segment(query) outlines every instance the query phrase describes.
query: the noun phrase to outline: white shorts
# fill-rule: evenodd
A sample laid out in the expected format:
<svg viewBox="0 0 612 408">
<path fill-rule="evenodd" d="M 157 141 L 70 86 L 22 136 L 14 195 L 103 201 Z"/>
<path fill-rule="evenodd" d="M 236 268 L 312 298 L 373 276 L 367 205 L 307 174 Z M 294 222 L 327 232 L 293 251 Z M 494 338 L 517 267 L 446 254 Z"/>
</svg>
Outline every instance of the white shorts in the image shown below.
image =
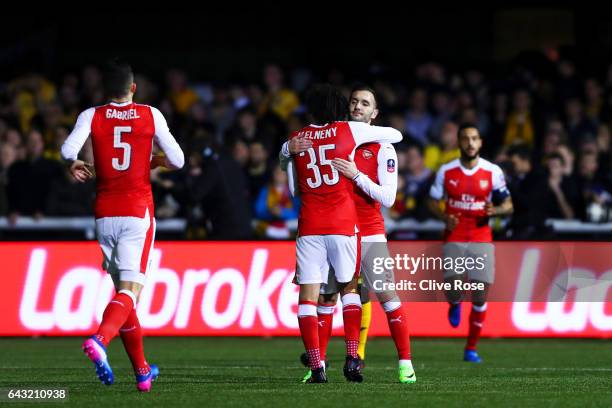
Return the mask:
<svg viewBox="0 0 612 408">
<path fill-rule="evenodd" d="M 495 277 L 495 249 L 493 243 L 465 242 L 448 242 L 443 245 L 443 256 L 446 258 L 451 258 L 455 261 L 461 261 L 461 264 L 457 265 L 452 269 L 446 269 L 444 272 L 444 279 L 465 279 L 466 274 L 468 280 L 493 284 Z M 467 268 L 464 264 L 467 258 L 472 259 L 470 268 Z"/>
<path fill-rule="evenodd" d="M 364 236 L 361 237 L 360 268 L 360 277 L 363 281 L 363 286 L 366 290 L 373 287 L 374 280 L 382 280 L 386 282 L 394 282 L 393 270 L 385 270 L 385 273 L 381 275 L 374 274 L 372 270 L 373 258 L 378 257 L 390 257 L 387 244 L 386 236 L 383 233 L 378 235 Z M 322 285 L 320 289 L 320 294 L 334 294 L 339 292 L 338 282 L 335 280 L 333 267 L 329 272 L 329 276 L 326 284 Z"/>
<path fill-rule="evenodd" d="M 297 238 L 296 243 L 297 260 L 296 281 L 299 284 L 327 283 L 330 265 L 333 269 L 335 278 L 339 283 L 346 283 L 351 281 L 358 271 L 358 242 L 356 234 L 352 236 L 338 235 L 310 235 Z"/>
<path fill-rule="evenodd" d="M 123 281 L 134 282 L 144 285 L 146 272 L 149 268 L 155 233 L 155 217 L 150 217 L 148 209 L 144 218 L 133 217 L 106 217 L 96 219 L 97 237 L 103 253 L 103 267 L 111 276 L 114 282 Z"/>
</svg>

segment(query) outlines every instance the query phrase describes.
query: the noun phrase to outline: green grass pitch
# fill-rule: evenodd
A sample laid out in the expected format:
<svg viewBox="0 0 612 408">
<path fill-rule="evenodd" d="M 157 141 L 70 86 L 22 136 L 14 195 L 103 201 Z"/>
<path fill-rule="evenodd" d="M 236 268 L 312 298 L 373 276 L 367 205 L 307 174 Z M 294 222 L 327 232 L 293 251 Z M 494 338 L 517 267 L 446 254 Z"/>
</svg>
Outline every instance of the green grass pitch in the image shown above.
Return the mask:
<svg viewBox="0 0 612 408">
<path fill-rule="evenodd" d="M 417 376 L 417 384 L 398 384 L 396 377 L 396 362 L 393 344 L 389 339 L 371 339 L 368 344 L 364 384 L 347 383 L 341 373 L 344 344 L 340 338 L 332 339 L 329 354 L 332 365 L 329 374 L 330 383 L 306 385 L 299 382 L 305 371 L 297 359 L 302 349 L 300 338 L 145 338 L 146 353 L 150 362 L 159 364 L 161 373 L 150 394 L 140 394 L 136 391 L 130 365 L 119 339 L 114 340 L 109 349 L 109 355 L 116 377 L 114 386 L 104 386 L 96 379 L 93 367 L 80 350 L 81 338 L 0 339 L 0 389 L 61 387 L 69 389 L 69 400 L 57 406 L 120 407 L 137 407 L 149 401 L 157 406 L 192 407 L 240 406 L 245 407 L 355 407 L 426 406 L 445 407 L 465 406 L 474 407 L 569 407 L 612 406 L 612 348 L 609 340 L 526 340 L 510 339 L 482 340 L 479 350 L 485 362 L 479 366 L 461 361 L 463 340 L 435 339 L 412 339 L 413 360 Z M 34 406 L 30 403 L 0 402 L 2 406 Z"/>
</svg>

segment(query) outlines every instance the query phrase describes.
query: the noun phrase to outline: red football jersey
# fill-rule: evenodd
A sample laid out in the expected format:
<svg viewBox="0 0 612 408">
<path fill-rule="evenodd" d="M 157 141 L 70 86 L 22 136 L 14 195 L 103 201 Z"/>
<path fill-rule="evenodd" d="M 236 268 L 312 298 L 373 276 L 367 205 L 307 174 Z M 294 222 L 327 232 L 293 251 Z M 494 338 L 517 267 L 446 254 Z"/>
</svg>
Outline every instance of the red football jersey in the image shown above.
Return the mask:
<svg viewBox="0 0 612 408">
<path fill-rule="evenodd" d="M 97 192 L 95 206 L 95 218 L 107 217 L 128 216 L 144 217 L 148 207 L 151 217 L 154 213 L 150 179 L 150 164 L 153 139 L 155 132 L 155 125 L 151 107 L 133 103 L 127 104 L 109 104 L 95 108 L 95 112 L 91 123 L 91 133 L 97 182 Z"/>
<path fill-rule="evenodd" d="M 492 233 L 488 223 L 489 219 L 485 212 L 485 204 L 491 200 L 494 192 L 503 198 L 509 196 L 503 173 L 500 167 L 484 159 L 480 158 L 476 167 L 469 169 L 462 166 L 460 160 L 456 159 L 442 166 L 438 171 L 435 181 L 430 190 L 431 197 L 438 200 L 446 196 L 446 213 L 456 215 L 459 219 L 459 224 L 451 231 L 446 230 L 444 238 L 446 242 L 492 242 Z"/>
<path fill-rule="evenodd" d="M 358 220 L 358 226 L 362 236 L 385 234 L 384 219 L 381 212 L 381 204 L 369 196 L 360 188 L 354 183 L 353 188 Z M 369 143 L 361 146 L 356 150 L 354 159 L 357 169 L 364 174 L 375 183 L 379 185 L 378 172 L 379 163 L 378 156 L 382 146 L 377 143 Z"/>
<path fill-rule="evenodd" d="M 294 156 L 295 168 L 302 204 L 298 221 L 298 231 L 300 236 L 333 234 L 340 235 L 354 235 L 357 227 L 357 212 L 355 206 L 352 181 L 340 175 L 330 162 L 335 158 L 348 159 L 359 145 L 370 142 L 388 142 L 393 143 L 401 141 L 401 133 L 393 128 L 378 127 L 358 122 L 336 122 L 322 126 L 310 125 L 292 134 L 291 137 L 304 136 L 312 140 L 313 146 L 306 151 Z"/>
</svg>

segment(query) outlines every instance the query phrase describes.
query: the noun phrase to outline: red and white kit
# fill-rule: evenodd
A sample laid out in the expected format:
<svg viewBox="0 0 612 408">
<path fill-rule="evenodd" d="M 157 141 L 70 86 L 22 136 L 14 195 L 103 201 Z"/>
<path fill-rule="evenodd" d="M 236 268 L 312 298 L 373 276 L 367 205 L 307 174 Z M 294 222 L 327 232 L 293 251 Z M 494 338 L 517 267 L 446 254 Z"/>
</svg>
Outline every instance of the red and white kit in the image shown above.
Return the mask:
<svg viewBox="0 0 612 408">
<path fill-rule="evenodd" d="M 127 102 L 110 104 L 85 110 L 79 116 L 74 129 L 61 148 L 62 157 L 67 160 L 75 160 L 85 141 L 91 134 L 96 175 L 96 191 L 95 212 L 97 233 L 104 257 L 103 267 L 117 279 L 144 284 L 155 233 L 154 209 L 150 181 L 150 163 L 153 140 L 163 150 L 169 163 L 178 169 L 184 165 L 184 154 L 170 132 L 166 121 L 160 111 L 150 106 Z"/>
<path fill-rule="evenodd" d="M 458 158 L 442 166 L 437 173 L 435 181 L 430 190 L 430 196 L 437 201 L 446 197 L 446 213 L 457 216 L 459 220 L 458 225 L 451 231 L 445 231 L 444 238 L 446 242 L 492 242 L 492 233 L 488 223 L 489 219 L 485 211 L 485 205 L 495 197 L 502 200 L 510 195 L 506 185 L 503 173 L 500 167 L 480 157 L 476 166 L 471 169 L 464 168 Z"/>
<path fill-rule="evenodd" d="M 358 244 L 356 235 L 358 223 L 357 210 L 355 205 L 352 181 L 340 175 L 330 162 L 335 158 L 353 158 L 357 147 L 367 143 L 395 143 L 401 141 L 402 137 L 401 133 L 393 128 L 372 126 L 359 122 L 335 122 L 324 126 L 310 125 L 294 133 L 291 137 L 304 136 L 312 140 L 313 146 L 306 151 L 294 156 L 295 171 L 302 202 L 298 224 L 297 253 L 297 282 L 302 284 L 327 282 L 329 266 L 333 267 L 338 282 L 349 282 L 358 270 Z M 286 143 L 283 147 L 283 156 L 288 157 L 288 149 Z"/>
<path fill-rule="evenodd" d="M 398 179 L 397 170 L 397 155 L 392 145 L 388 143 L 371 143 L 360 146 L 356 151 L 354 159 L 356 166 L 360 173 L 354 181 L 354 197 L 358 218 L 358 225 L 363 242 L 386 242 L 384 220 L 381 211 L 381 203 L 387 207 L 393 205 L 396 196 Z"/>
</svg>

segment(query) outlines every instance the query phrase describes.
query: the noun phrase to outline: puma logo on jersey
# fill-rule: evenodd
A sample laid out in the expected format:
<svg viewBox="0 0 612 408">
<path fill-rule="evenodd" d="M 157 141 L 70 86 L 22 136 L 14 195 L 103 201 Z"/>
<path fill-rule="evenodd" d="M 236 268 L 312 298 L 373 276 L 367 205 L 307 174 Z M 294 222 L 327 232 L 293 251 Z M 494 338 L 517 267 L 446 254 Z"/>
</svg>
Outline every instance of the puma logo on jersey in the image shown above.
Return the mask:
<svg viewBox="0 0 612 408">
<path fill-rule="evenodd" d="M 449 182 L 451 184 L 455 187 L 457 187 L 459 182 L 457 181 L 459 180 L 450 179 Z"/>
<path fill-rule="evenodd" d="M 391 318 L 389 321 L 389 323 L 401 323 L 401 317 L 403 316 L 399 316 L 396 318 Z"/>
</svg>

